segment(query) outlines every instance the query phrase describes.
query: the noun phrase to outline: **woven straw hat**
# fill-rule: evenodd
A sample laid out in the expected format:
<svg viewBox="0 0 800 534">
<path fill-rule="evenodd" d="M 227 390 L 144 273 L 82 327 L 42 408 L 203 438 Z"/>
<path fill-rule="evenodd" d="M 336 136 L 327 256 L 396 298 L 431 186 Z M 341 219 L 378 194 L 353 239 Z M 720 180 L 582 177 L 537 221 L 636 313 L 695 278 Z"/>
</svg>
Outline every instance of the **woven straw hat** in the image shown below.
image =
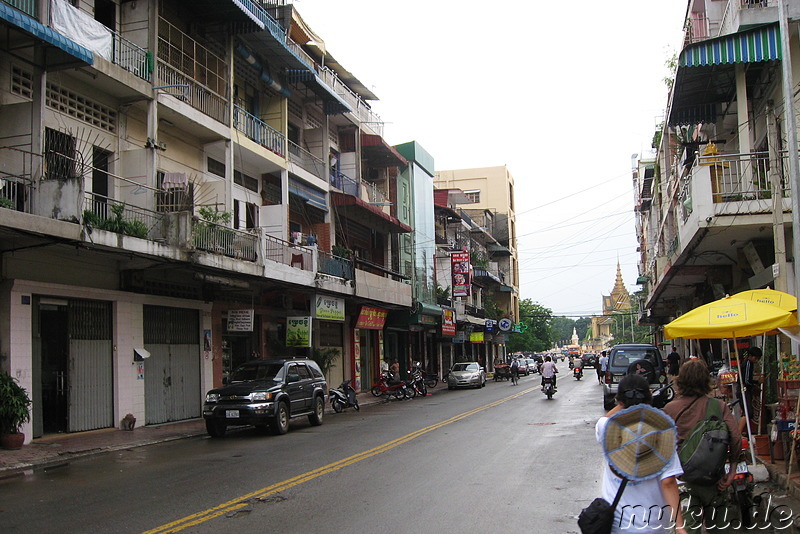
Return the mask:
<svg viewBox="0 0 800 534">
<path fill-rule="evenodd" d="M 603 446 L 606 458 L 613 469 L 621 475 L 630 480 L 642 480 L 655 477 L 664 470 L 676 452 L 676 429 L 674 421 L 664 412 L 645 404 L 637 404 L 613 415 L 607 422 L 603 438 Z"/>
</svg>

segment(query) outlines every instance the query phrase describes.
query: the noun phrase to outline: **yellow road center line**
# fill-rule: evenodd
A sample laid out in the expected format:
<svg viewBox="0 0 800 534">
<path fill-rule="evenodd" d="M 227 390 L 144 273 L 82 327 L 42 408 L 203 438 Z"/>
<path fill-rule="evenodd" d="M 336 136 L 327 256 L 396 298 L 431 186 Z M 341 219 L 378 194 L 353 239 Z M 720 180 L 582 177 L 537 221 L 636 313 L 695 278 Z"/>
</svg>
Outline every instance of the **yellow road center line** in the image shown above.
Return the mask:
<svg viewBox="0 0 800 534">
<path fill-rule="evenodd" d="M 430 432 L 521 396 L 539 388 L 534 387 L 519 392 L 513 395 L 449 418 L 373 448 L 272 485 L 244 495 L 222 504 L 177 520 L 144 532 L 143 534 L 167 534 L 174 533 L 199 524 L 228 513 L 241 509 L 250 505 L 252 499 L 262 499 L 316 478 L 325 474 L 330 473 L 392 449 Z"/>
</svg>

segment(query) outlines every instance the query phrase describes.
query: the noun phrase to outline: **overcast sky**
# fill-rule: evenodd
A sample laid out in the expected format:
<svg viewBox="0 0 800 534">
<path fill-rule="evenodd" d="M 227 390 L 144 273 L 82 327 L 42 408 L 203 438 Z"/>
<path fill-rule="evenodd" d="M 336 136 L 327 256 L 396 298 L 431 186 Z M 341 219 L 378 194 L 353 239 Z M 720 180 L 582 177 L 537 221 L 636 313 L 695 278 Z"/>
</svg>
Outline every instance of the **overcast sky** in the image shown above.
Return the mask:
<svg viewBox="0 0 800 534">
<path fill-rule="evenodd" d="M 384 136 L 391 145 L 416 140 L 433 156 L 437 170 L 507 165 L 515 180 L 521 296 L 548 307 L 557 315 L 587 315 L 601 312 L 602 295 L 611 293 L 619 260 L 626 287 L 632 292 L 639 289 L 633 205 L 632 154 L 649 154 L 652 137 L 663 115 L 667 94 L 664 78 L 670 74 L 664 63 L 680 49 L 687 0 L 575 0 L 568 2 L 438 0 L 391 2 L 376 0 L 295 0 L 295 5 L 312 30 L 324 40 L 329 52 L 378 96 L 373 107 L 386 123 Z"/>
</svg>

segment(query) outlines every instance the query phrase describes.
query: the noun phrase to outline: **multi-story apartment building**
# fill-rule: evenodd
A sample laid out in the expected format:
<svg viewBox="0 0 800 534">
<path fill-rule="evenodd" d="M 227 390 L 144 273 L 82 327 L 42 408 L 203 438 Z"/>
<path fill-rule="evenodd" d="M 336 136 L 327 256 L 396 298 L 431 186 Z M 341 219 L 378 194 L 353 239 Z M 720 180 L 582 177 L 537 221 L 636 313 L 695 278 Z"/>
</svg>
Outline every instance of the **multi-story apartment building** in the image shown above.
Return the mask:
<svg viewBox="0 0 800 534">
<path fill-rule="evenodd" d="M 654 139 L 655 156 L 640 157 L 632 177 L 635 189 L 640 260 L 638 281 L 646 291 L 639 321 L 660 326 L 696 306 L 742 290 L 769 286 L 784 291 L 793 289 L 792 262 L 787 261 L 793 244 L 791 192 L 792 180 L 786 151 L 798 149 L 788 145 L 791 107 L 796 106 L 797 80 L 783 82 L 782 62 L 791 54 L 790 72 L 798 72 L 800 49 L 796 35 L 800 4 L 790 1 L 788 8 L 790 35 L 788 51 L 783 44 L 776 0 L 692 0 L 688 2 L 684 41 L 666 109 L 665 118 Z M 691 354 L 720 354 L 719 345 L 705 344 L 691 348 Z"/>
<path fill-rule="evenodd" d="M 27 436 L 112 427 L 128 412 L 148 424 L 198 417 L 203 393 L 243 360 L 315 353 L 315 349 L 334 348 L 340 352 L 328 379 L 352 378 L 358 387 L 372 379 L 381 357 L 403 348 L 384 344 L 385 319 L 391 310 L 412 311 L 412 287 L 400 264 L 400 238 L 413 230 L 398 217 L 414 200 L 397 193 L 397 173 L 409 162 L 383 139 L 382 122 L 367 103 L 377 97 L 332 56 L 294 8 L 281 0 L 1 0 L 0 7 L 0 207 L 0 243 L 3 278 L 0 295 L 0 368 L 18 378 L 34 399 L 33 418 Z"/>
<path fill-rule="evenodd" d="M 460 351 L 456 347 L 455 355 L 457 359 L 478 359 L 488 364 L 497 356 L 503 356 L 503 347 L 510 332 L 500 330 L 496 322 L 504 317 L 514 323 L 519 321 L 519 279 L 516 240 L 516 219 L 514 209 L 514 181 L 506 166 L 485 168 L 437 171 L 435 183 L 437 190 L 436 212 L 437 230 L 437 280 L 442 287 L 450 289 L 446 293 L 454 305 L 457 323 L 462 326 L 454 340 L 457 346 L 462 340 L 467 342 Z M 459 294 L 452 280 L 453 265 L 451 261 L 454 254 L 468 253 L 470 284 L 466 294 Z"/>
</svg>

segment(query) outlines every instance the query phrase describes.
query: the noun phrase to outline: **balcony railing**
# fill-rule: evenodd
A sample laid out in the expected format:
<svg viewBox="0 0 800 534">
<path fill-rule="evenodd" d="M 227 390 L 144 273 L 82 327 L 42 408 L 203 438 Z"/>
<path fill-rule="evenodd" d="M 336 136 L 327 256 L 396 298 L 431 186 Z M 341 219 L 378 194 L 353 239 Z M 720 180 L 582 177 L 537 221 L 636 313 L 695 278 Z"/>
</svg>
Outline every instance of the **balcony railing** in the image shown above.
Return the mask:
<svg viewBox="0 0 800 534">
<path fill-rule="evenodd" d="M 371 109 L 361 97 L 342 82 L 334 71 L 326 67 L 322 67 L 319 72 L 320 76 L 323 81 L 353 109 L 353 114 L 374 133 L 383 137 L 383 120 L 375 113 Z"/>
<path fill-rule="evenodd" d="M 35 180 L 42 167 L 42 159 L 41 155 L 14 147 L 0 147 L 0 194 L 0 198 L 6 199 L 0 203 L 9 208 L 28 213 L 33 213 L 34 187 Z"/>
<path fill-rule="evenodd" d="M 318 251 L 318 273 L 333 276 L 347 280 L 354 280 L 353 263 L 351 259 L 341 257 L 321 251 Z"/>
<path fill-rule="evenodd" d="M 307 271 L 314 271 L 314 249 L 310 247 L 294 245 L 287 241 L 269 235 L 265 235 L 265 258 L 269 260 L 284 264 L 296 268 Z"/>
<path fill-rule="evenodd" d="M 145 49 L 126 39 L 116 32 L 112 32 L 114 37 L 114 63 L 118 65 L 146 81 L 150 81 L 152 76 L 152 72 L 154 68 L 152 54 Z"/>
<path fill-rule="evenodd" d="M 2 0 L 6 3 L 33 18 L 37 18 L 37 11 L 36 7 L 37 3 L 37 0 Z"/>
<path fill-rule="evenodd" d="M 250 139 L 278 155 L 282 157 L 286 156 L 286 137 L 280 132 L 268 125 L 258 118 L 238 106 L 234 106 L 234 127 L 239 131 L 243 133 Z"/>
<path fill-rule="evenodd" d="M 84 223 L 100 229 L 153 241 L 163 240 L 163 214 L 135 206 L 91 192 L 85 192 L 84 216 Z"/>
<path fill-rule="evenodd" d="M 289 161 L 299 166 L 314 175 L 322 179 L 325 179 L 327 170 L 325 170 L 326 166 L 323 160 L 315 156 L 295 143 L 289 141 L 288 143 Z"/>
<path fill-rule="evenodd" d="M 159 23 L 157 79 L 156 86 L 183 100 L 196 109 L 224 124 L 229 125 L 227 97 L 223 96 L 228 94 L 228 69 L 226 61 L 161 17 Z"/>
<path fill-rule="evenodd" d="M 703 156 L 698 156 L 695 166 L 709 166 L 711 177 L 713 203 L 747 200 L 770 199 L 772 192 L 770 178 L 770 164 L 768 153 L 764 152 L 743 154 L 726 154 Z M 782 196 L 789 197 L 790 180 L 786 179 L 787 175 L 788 164 L 785 154 L 781 160 L 782 169 L 778 170 L 781 177 Z"/>
<path fill-rule="evenodd" d="M 255 233 L 245 232 L 206 221 L 197 221 L 194 226 L 194 245 L 196 249 L 253 262 L 258 260 L 259 236 Z"/>
</svg>

